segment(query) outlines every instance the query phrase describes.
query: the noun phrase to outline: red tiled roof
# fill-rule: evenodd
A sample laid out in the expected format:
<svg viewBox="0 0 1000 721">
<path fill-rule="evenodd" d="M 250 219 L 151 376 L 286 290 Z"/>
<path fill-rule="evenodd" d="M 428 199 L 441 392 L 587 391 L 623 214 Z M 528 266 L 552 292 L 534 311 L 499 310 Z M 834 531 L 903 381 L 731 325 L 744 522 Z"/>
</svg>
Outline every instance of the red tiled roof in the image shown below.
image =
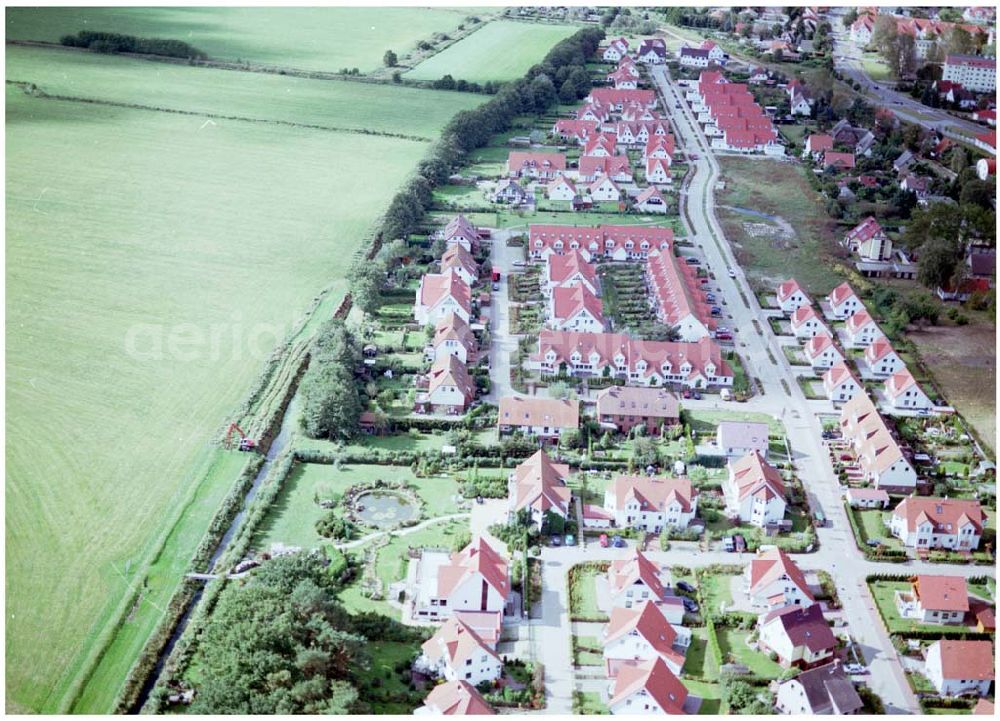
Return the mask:
<svg viewBox="0 0 1000 721">
<path fill-rule="evenodd" d="M 476 632 L 457 617 L 451 617 L 436 631 L 432 637 L 423 643 L 421 647 L 427 657 L 436 662 L 443 657 L 448 665 L 456 670 L 474 655 L 478 656 L 482 654 L 489 655 L 499 660 L 495 652 Z"/>
<path fill-rule="evenodd" d="M 686 478 L 677 478 L 619 475 L 613 480 L 615 503 L 618 510 L 623 510 L 627 502 L 633 498 L 639 502 L 641 511 L 654 511 L 663 512 L 672 502 L 677 501 L 683 513 L 691 512 L 693 498 L 695 494 L 690 480 Z"/>
<path fill-rule="evenodd" d="M 825 151 L 823 157 L 824 167 L 839 167 L 845 169 L 849 169 L 855 167 L 855 158 L 853 153 L 849 153 L 829 151 Z"/>
<path fill-rule="evenodd" d="M 805 346 L 805 353 L 807 358 L 812 360 L 820 356 L 829 348 L 833 347 L 833 349 L 839 353 L 839 351 L 834 344 L 831 336 L 825 332 L 821 332 L 809 339 Z"/>
<path fill-rule="evenodd" d="M 552 153 L 517 151 L 510 151 L 507 163 L 508 173 L 518 173 L 533 168 L 537 168 L 547 171 L 566 171 L 566 159 L 564 155 L 559 153 Z"/>
<path fill-rule="evenodd" d="M 435 360 L 429 373 L 429 380 L 428 393 L 432 393 L 443 386 L 454 386 L 462 393 L 467 404 L 475 397 L 475 384 L 468 371 L 466 365 L 455 356 L 447 353 Z"/>
<path fill-rule="evenodd" d="M 438 274 L 427 274 L 422 277 L 420 289 L 420 301 L 422 306 L 432 308 L 446 297 L 452 297 L 460 307 L 468 313 L 471 312 L 471 290 L 466 282 L 456 273 L 449 269 L 446 273 Z"/>
<path fill-rule="evenodd" d="M 890 500 L 888 494 L 885 490 L 872 488 L 849 488 L 847 493 L 850 498 L 860 500 L 871 500 L 886 503 Z"/>
<path fill-rule="evenodd" d="M 645 150 L 645 156 L 647 157 L 654 152 L 661 148 L 665 150 L 668 156 L 673 156 L 675 148 L 675 142 L 672 134 L 660 135 L 650 134 Z"/>
<path fill-rule="evenodd" d="M 640 581 L 649 588 L 656 602 L 664 599 L 666 592 L 660 580 L 660 566 L 651 560 L 644 554 L 636 549 L 631 557 L 623 559 L 612 560 L 609 570 L 610 585 L 612 593 L 616 595 Z"/>
<path fill-rule="evenodd" d="M 866 326 L 875 322 L 869 312 L 865 309 L 861 309 L 850 317 L 845 324 L 846 329 L 849 333 L 854 334 Z"/>
<path fill-rule="evenodd" d="M 865 348 L 864 355 L 867 363 L 871 365 L 881 360 L 891 354 L 895 352 L 890 342 L 885 338 L 878 338 Z"/>
<path fill-rule="evenodd" d="M 602 174 L 610 176 L 625 175 L 631 176 L 632 172 L 628 155 L 616 155 L 608 157 L 599 157 L 584 155 L 579 158 L 579 173 L 581 177 L 589 177 Z"/>
<path fill-rule="evenodd" d="M 613 251 L 617 249 L 629 249 L 629 242 L 636 251 L 643 249 L 643 243 L 650 249 L 667 249 L 673 242 L 674 238 L 672 228 L 619 225 L 603 225 L 595 227 L 555 225 L 534 225 L 529 225 L 529 246 L 531 250 L 540 250 L 544 248 L 557 248 L 557 241 L 561 241 L 562 252 L 570 252 L 575 244 L 579 250 L 594 253 L 601 253 Z"/>
<path fill-rule="evenodd" d="M 810 600 L 814 600 L 803 573 L 783 550 L 774 548 L 757 556 L 751 560 L 750 571 L 750 593 L 757 593 L 784 576 L 792 583 Z"/>
<path fill-rule="evenodd" d="M 600 299 L 581 283 L 577 285 L 555 287 L 552 292 L 553 304 L 553 320 L 560 321 L 568 320 L 583 312 L 588 313 L 597 321 L 603 325 L 603 305 Z"/>
<path fill-rule="evenodd" d="M 785 498 L 785 488 L 783 479 L 780 473 L 763 458 L 758 451 L 754 451 L 735 461 L 729 461 L 729 471 L 737 490 L 737 498 L 742 499 L 750 495 L 761 498 L 766 501 L 772 498 Z"/>
<path fill-rule="evenodd" d="M 900 460 L 906 461 L 898 444 L 872 401 L 866 393 L 858 393 L 845 404 L 841 413 L 840 426 L 845 439 L 853 442 L 859 464 L 868 475 L 880 473 Z"/>
<path fill-rule="evenodd" d="M 606 645 L 634 631 L 663 659 L 668 659 L 679 665 L 684 665 L 684 656 L 672 648 L 677 637 L 677 633 L 656 604 L 652 601 L 645 601 L 637 607 L 631 608 L 617 607 L 611 610 L 610 618 L 604 633 L 604 644 Z"/>
<path fill-rule="evenodd" d="M 645 106 L 654 106 L 656 102 L 656 95 L 653 90 L 641 89 L 619 89 L 603 87 L 593 89 L 588 97 L 586 102 L 596 102 L 602 105 L 620 105 L 627 102 L 638 102 Z"/>
<path fill-rule="evenodd" d="M 474 351 L 476 347 L 475 337 L 469 325 L 457 314 L 450 312 L 440 320 L 435 328 L 435 333 L 432 344 L 435 348 L 445 341 L 454 340 L 458 342 L 469 352 Z"/>
<path fill-rule="evenodd" d="M 965 577 L 956 576 L 917 575 L 913 581 L 913 589 L 923 609 L 930 610 L 967 612 L 969 608 L 969 599 Z"/>
<path fill-rule="evenodd" d="M 596 285 L 597 275 L 594 266 L 586 261 L 581 253 L 577 249 L 561 255 L 551 254 L 548 258 L 548 279 L 556 284 L 561 284 L 572 277 L 579 274 L 592 285 Z"/>
<path fill-rule="evenodd" d="M 565 480 L 569 473 L 568 465 L 553 463 L 544 451 L 539 450 L 531 457 L 514 468 L 514 476 L 516 494 L 514 500 L 515 510 L 531 507 L 543 512 L 555 508 L 565 511 L 570 499 L 570 490 L 565 484 Z M 578 414 L 578 401 L 552 401 L 548 399 L 522 399 L 536 401 L 548 401 L 545 405 L 559 403 L 568 407 L 572 404 L 576 404 Z M 500 423 L 508 422 L 504 417 L 505 398 L 501 400 Z M 532 419 L 523 422 L 532 425 L 545 425 L 540 419 Z M 548 421 L 550 427 L 558 422 Z"/>
<path fill-rule="evenodd" d="M 583 155 L 592 155 L 597 149 L 603 149 L 610 155 L 614 155 L 617 142 L 617 137 L 615 133 L 601 132 L 590 136 L 585 144 L 584 148 Z"/>
<path fill-rule="evenodd" d="M 488 704 L 474 686 L 463 680 L 457 680 L 444 683 L 434 687 L 424 701 L 424 706 L 443 715 L 494 715 L 495 711 Z"/>
<path fill-rule="evenodd" d="M 861 386 L 848 365 L 844 361 L 840 361 L 828 369 L 823 375 L 823 379 L 824 387 L 832 390 L 850 381 L 859 387 Z"/>
<path fill-rule="evenodd" d="M 613 416 L 638 416 L 650 418 L 662 418 L 674 420 L 679 419 L 679 402 L 677 396 L 669 391 L 659 388 L 650 388 L 635 386 L 621 386 L 613 385 L 598 392 L 596 405 L 598 417 L 606 415 Z"/>
<path fill-rule="evenodd" d="M 441 265 L 442 273 L 451 268 L 453 268 L 465 270 L 468 274 L 474 277 L 478 277 L 478 266 L 472 254 L 460 243 L 449 244 L 442 256 Z"/>
<path fill-rule="evenodd" d="M 809 305 L 804 305 L 795 310 L 791 317 L 791 325 L 793 329 L 799 327 L 813 319 L 820 320 L 814 308 Z"/>
<path fill-rule="evenodd" d="M 644 690 L 649 694 L 666 714 L 681 715 L 685 714 L 683 707 L 688 694 L 687 689 L 673 673 L 662 659 L 658 658 L 653 660 L 640 663 L 622 665 L 616 676 L 608 706 L 613 706 L 625 700 L 634 694 Z"/>
<path fill-rule="evenodd" d="M 850 297 L 857 297 L 853 290 L 847 282 L 844 282 L 836 287 L 829 295 L 828 298 L 833 306 L 839 305 Z"/>
<path fill-rule="evenodd" d="M 558 135 L 575 138 L 578 140 L 587 138 L 596 133 L 601 124 L 597 121 L 593 120 L 567 119 L 558 119 L 554 125 L 553 132 Z"/>
<path fill-rule="evenodd" d="M 869 216 L 846 234 L 845 240 L 850 241 L 856 241 L 860 243 L 866 242 L 878 234 L 884 231 L 874 216 Z"/>
<path fill-rule="evenodd" d="M 993 680 L 995 675 L 994 668 L 995 658 L 991 641 L 985 640 L 940 640 L 935 643 L 940 646 L 940 653 L 942 678 L 946 680 L 958 679 L 967 680 Z"/>
<path fill-rule="evenodd" d="M 464 549 L 460 552 L 452 554 L 449 563 L 440 567 L 438 571 L 438 598 L 447 598 L 456 587 L 466 578 L 475 573 L 480 573 L 489 585 L 506 600 L 510 591 L 508 580 L 508 561 L 491 547 L 483 537 L 477 537 Z"/>
<path fill-rule="evenodd" d="M 904 369 L 891 375 L 885 384 L 885 389 L 887 396 L 892 400 L 908 389 L 917 385 L 915 379 L 908 370 Z"/>
<path fill-rule="evenodd" d="M 905 519 L 907 532 L 914 532 L 922 523 L 930 523 L 935 534 L 956 534 L 963 525 L 971 524 L 976 534 L 981 534 L 986 515 L 982 510 L 979 501 L 971 500 L 912 496 L 903 499 L 893 512 L 894 516 Z"/>
<path fill-rule="evenodd" d="M 824 134 L 813 134 L 808 137 L 806 141 L 809 151 L 814 153 L 832 150 L 833 146 L 833 139 L 830 135 Z"/>
<path fill-rule="evenodd" d="M 649 283 L 652 297 L 664 322 L 675 325 L 692 316 L 708 330 L 714 329 L 718 325 L 711 314 L 711 307 L 702 296 L 696 273 L 692 266 L 681 262 L 670 251 L 664 252 L 652 249 L 648 255 L 646 273 Z"/>
<path fill-rule="evenodd" d="M 821 607 L 817 602 L 805 607 L 792 605 L 787 607 L 772 611 L 765 616 L 762 626 L 775 622 L 781 626 L 784 633 L 792 643 L 793 647 L 805 647 L 813 654 L 835 648 L 837 641 L 830 627 L 824 619 Z"/>
<path fill-rule="evenodd" d="M 779 301 L 785 300 L 793 295 L 797 291 L 808 297 L 795 279 L 791 279 L 782 283 L 778 286 L 777 295 Z"/>
</svg>

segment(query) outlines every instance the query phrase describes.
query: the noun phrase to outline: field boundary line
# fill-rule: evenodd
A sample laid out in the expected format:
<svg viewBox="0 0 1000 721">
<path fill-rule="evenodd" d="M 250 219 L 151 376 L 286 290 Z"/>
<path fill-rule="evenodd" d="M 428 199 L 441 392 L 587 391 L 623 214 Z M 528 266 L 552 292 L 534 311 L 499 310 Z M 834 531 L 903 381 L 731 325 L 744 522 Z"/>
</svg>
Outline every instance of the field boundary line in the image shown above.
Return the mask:
<svg viewBox="0 0 1000 721">
<path fill-rule="evenodd" d="M 329 126 L 275 119 L 250 117 L 145 105 L 103 99 L 53 94 L 49 94 L 33 82 L 8 79 L 7 84 L 21 88 L 28 94 L 36 98 L 139 110 L 200 117 L 216 120 L 226 120 L 262 124 L 271 124 L 285 127 L 381 137 L 424 143 L 433 142 L 433 138 L 422 136 L 337 126 Z"/>
</svg>

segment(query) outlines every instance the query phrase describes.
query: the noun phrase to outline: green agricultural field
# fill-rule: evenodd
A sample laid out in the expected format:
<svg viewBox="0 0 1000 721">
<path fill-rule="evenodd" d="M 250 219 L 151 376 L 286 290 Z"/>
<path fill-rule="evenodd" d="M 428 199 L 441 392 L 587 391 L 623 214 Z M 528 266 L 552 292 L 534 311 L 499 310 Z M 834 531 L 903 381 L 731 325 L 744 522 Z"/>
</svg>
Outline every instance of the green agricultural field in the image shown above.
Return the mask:
<svg viewBox="0 0 1000 721">
<path fill-rule="evenodd" d="M 7 39 L 58 42 L 61 36 L 84 30 L 109 31 L 148 37 L 171 38 L 184 41 L 207 53 L 211 58 L 230 61 L 243 60 L 309 70 L 335 72 L 345 67 L 367 72 L 380 66 L 385 50 L 392 49 L 401 55 L 437 32 L 452 32 L 471 14 L 491 11 L 477 8 L 328 7 L 296 8 L 203 7 L 115 8 L 48 7 L 44 8 L 8 8 L 6 12 Z"/>
<path fill-rule="evenodd" d="M 460 41 L 422 62 L 406 74 L 407 78 L 418 80 L 436 80 L 447 74 L 472 82 L 499 81 L 513 80 L 521 76 L 533 65 L 540 61 L 557 42 L 573 34 L 578 28 L 567 25 L 537 24 L 510 21 L 493 21 Z"/>
<path fill-rule="evenodd" d="M 272 74 L 246 73 L 201 68 L 195 71 L 186 66 L 156 63 L 122 57 L 39 48 L 10 46 L 6 53 L 8 80 L 33 83 L 49 95 L 90 98 L 106 101 L 188 112 L 205 116 L 190 121 L 198 131 L 209 118 L 216 126 L 242 119 L 326 128 L 359 130 L 435 139 L 439 131 L 456 112 L 478 106 L 488 98 L 482 95 L 414 89 L 345 81 L 313 80 Z"/>
<path fill-rule="evenodd" d="M 154 558 L 158 542 L 174 529 L 162 570 L 155 566 L 143 597 L 73 707 L 74 712 L 107 712 L 137 652 L 162 609 L 219 501 L 237 477 L 242 458 L 214 464 L 210 441 L 246 393 L 275 344 L 290 331 L 319 292 L 343 293 L 347 258 L 363 244 L 371 224 L 428 147 L 426 142 L 318 130 L 287 124 L 247 122 L 40 98 L 8 85 L 6 100 L 8 298 L 7 705 L 15 711 L 67 711 L 77 685 L 123 609 L 123 573 L 131 579 Z M 460 105 L 440 111 L 440 97 L 419 90 L 406 95 L 404 112 L 385 118 L 390 97 L 367 94 L 401 89 L 315 81 L 318 89 L 277 76 L 235 73 L 55 51 L 8 47 L 8 76 L 50 86 L 50 91 L 139 103 L 164 102 L 185 110 L 240 115 L 256 107 L 278 119 L 317 124 L 358 125 L 367 117 L 388 131 L 433 134 Z M 350 116 L 340 122 L 327 107 L 339 101 Z M 175 525 L 192 493 L 199 506 Z M 82 63 L 88 73 L 77 73 L 71 61 Z"/>
</svg>

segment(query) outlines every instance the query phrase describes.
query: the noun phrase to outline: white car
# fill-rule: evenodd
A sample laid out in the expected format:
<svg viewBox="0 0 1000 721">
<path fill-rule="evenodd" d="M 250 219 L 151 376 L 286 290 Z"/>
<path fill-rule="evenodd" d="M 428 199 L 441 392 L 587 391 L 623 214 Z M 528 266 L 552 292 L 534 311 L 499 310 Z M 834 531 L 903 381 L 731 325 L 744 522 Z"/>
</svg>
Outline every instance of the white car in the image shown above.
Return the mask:
<svg viewBox="0 0 1000 721">
<path fill-rule="evenodd" d="M 868 669 L 864 666 L 860 664 L 855 663 L 853 664 L 845 664 L 844 669 L 845 672 L 850 675 L 862 675 L 867 673 Z"/>
<path fill-rule="evenodd" d="M 522 260 L 514 260 L 511 264 L 515 267 L 522 267 L 526 265 L 526 262 Z"/>
<path fill-rule="evenodd" d="M 728 272 L 730 278 L 736 278 L 736 273 L 735 269 L 730 268 Z"/>
</svg>

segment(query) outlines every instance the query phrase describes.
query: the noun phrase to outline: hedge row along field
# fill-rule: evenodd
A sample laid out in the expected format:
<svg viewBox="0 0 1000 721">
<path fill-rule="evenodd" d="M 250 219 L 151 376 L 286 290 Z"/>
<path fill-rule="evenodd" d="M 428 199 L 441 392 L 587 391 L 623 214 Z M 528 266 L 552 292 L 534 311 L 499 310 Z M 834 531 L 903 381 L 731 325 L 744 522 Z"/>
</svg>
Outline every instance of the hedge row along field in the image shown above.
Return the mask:
<svg viewBox="0 0 1000 721">
<path fill-rule="evenodd" d="M 209 118 L 37 97 L 9 84 L 6 91 L 8 292 L 7 700 L 10 710 L 107 712 L 143 644 L 153 630 L 223 498 L 235 482 L 246 457 L 210 446 L 222 423 L 244 397 L 274 346 L 283 340 L 321 289 L 340 296 L 346 289 L 344 261 L 371 236 L 371 224 L 430 145 L 419 141 L 273 124 Z M 7 47 L 8 76 L 56 93 L 85 97 L 102 94 L 124 104 L 147 105 L 168 99 L 176 109 L 240 115 L 251 109 L 305 124 L 376 125 L 384 132 L 434 137 L 455 111 L 485 101 L 479 96 L 357 85 L 351 102 L 338 82 L 316 89 L 313 81 L 167 65 L 73 51 Z"/>
</svg>

